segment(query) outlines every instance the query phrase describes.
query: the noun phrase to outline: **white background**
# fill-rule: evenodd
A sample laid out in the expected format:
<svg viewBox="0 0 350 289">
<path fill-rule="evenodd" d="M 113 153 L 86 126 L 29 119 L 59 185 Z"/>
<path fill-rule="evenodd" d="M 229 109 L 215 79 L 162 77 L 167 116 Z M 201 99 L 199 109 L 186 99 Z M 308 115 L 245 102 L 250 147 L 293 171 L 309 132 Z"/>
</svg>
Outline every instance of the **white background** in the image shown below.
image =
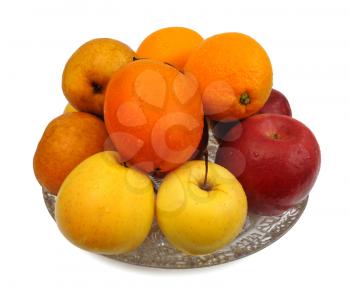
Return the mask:
<svg viewBox="0 0 350 289">
<path fill-rule="evenodd" d="M 347 1 L 183 1 L 115 1 L 12 1 L 0 1 L 0 92 L 1 118 L 0 183 L 1 187 L 0 208 L 0 288 L 155 288 L 312 288 L 350 288 L 349 272 L 350 222 L 349 165 L 350 64 L 349 11 Z M 110 37 L 123 41 L 135 49 L 143 38 L 153 31 L 166 26 L 185 26 L 195 29 L 205 37 L 221 32 L 232 31 L 243 32 L 257 39 L 269 53 L 274 69 L 274 87 L 280 90 L 289 98 L 295 117 L 309 126 L 318 138 L 322 152 L 322 166 L 318 180 L 312 191 L 306 211 L 296 226 L 275 244 L 251 256 L 235 262 L 210 268 L 190 270 L 171 270 L 147 269 L 115 262 L 77 249 L 64 239 L 47 212 L 42 199 L 40 186 L 36 182 L 32 169 L 32 159 L 36 146 L 47 123 L 62 112 L 66 102 L 61 90 L 61 73 L 68 58 L 74 50 L 87 40 L 98 37 Z"/>
</svg>

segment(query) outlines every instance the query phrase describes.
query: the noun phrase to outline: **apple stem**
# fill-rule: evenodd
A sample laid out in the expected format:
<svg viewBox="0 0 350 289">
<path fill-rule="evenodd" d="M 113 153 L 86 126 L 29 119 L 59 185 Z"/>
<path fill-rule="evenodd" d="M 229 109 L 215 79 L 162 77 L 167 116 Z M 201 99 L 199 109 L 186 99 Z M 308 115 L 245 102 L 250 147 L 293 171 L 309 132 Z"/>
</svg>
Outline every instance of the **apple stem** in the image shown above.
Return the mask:
<svg viewBox="0 0 350 289">
<path fill-rule="evenodd" d="M 210 184 L 207 183 L 208 177 L 208 152 L 207 148 L 204 152 L 205 162 L 205 175 L 203 184 L 200 185 L 200 187 L 201 189 L 209 192 L 212 188 Z"/>
<path fill-rule="evenodd" d="M 277 133 L 273 133 L 272 135 L 272 139 L 276 140 L 280 139 L 280 137 Z"/>
<path fill-rule="evenodd" d="M 208 169 L 208 150 L 206 149 L 204 153 L 205 163 L 205 175 L 203 187 L 206 188 L 208 187 L 207 183 Z"/>
<path fill-rule="evenodd" d="M 126 167 L 128 167 L 126 162 L 123 162 L 123 166 Z"/>
<path fill-rule="evenodd" d="M 176 68 L 174 65 L 168 62 L 164 62 L 164 64 L 168 65 L 174 68 Z"/>
<path fill-rule="evenodd" d="M 164 62 L 164 64 L 168 65 L 174 68 L 180 72 L 180 73 L 184 74 L 184 71 L 180 69 L 179 69 L 175 66 L 172 64 L 168 62 Z"/>
<path fill-rule="evenodd" d="M 139 57 L 133 56 L 132 61 L 135 61 L 147 59 L 149 58 Z"/>
</svg>

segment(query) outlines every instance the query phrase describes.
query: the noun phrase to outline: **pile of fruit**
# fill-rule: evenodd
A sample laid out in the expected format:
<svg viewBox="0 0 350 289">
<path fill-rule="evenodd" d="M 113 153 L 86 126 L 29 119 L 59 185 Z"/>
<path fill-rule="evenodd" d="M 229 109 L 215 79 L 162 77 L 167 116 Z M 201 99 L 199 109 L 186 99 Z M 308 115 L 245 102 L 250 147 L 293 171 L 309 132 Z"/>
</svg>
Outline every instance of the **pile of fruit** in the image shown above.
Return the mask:
<svg viewBox="0 0 350 289">
<path fill-rule="evenodd" d="M 69 241 L 81 248 L 101 254 L 118 254 L 132 251 L 143 243 L 155 219 L 167 240 L 176 248 L 188 254 L 198 255 L 212 253 L 233 241 L 241 231 L 248 213 L 264 215 L 278 215 L 305 199 L 316 180 L 320 166 L 320 149 L 312 132 L 304 125 L 291 117 L 291 109 L 285 96 L 272 88 L 272 68 L 269 57 L 260 44 L 250 37 L 239 33 L 223 33 L 204 39 L 193 30 L 180 27 L 160 29 L 147 37 L 135 52 L 124 43 L 111 39 L 94 39 L 79 47 L 66 63 L 62 79 L 63 92 L 69 102 L 64 113 L 49 123 L 38 145 L 34 158 L 34 170 L 37 180 L 47 191 L 56 196 L 55 219 L 60 230 Z M 207 161 L 208 128 L 219 142 L 215 163 Z M 156 193 L 152 177 L 161 178 L 161 183 Z"/>
</svg>

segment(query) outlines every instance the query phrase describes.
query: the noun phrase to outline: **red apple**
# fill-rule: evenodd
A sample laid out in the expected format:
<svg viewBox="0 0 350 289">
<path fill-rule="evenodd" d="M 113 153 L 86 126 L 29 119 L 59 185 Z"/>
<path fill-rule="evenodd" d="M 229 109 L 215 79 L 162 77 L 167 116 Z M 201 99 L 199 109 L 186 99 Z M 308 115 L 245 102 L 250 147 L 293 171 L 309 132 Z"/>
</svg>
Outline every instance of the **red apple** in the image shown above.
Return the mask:
<svg viewBox="0 0 350 289">
<path fill-rule="evenodd" d="M 259 111 L 258 114 L 272 113 L 276 114 L 280 114 L 290 116 L 292 116 L 292 112 L 288 101 L 286 97 L 280 92 L 278 90 L 272 89 L 272 90 L 269 97 L 267 101 L 264 105 Z"/>
<path fill-rule="evenodd" d="M 239 121 L 223 122 L 219 122 L 211 120 L 210 121 L 210 126 L 212 130 L 214 136 L 218 143 L 220 143 L 225 140 L 229 140 L 225 138 L 225 137 L 228 131 L 234 126 L 239 123 Z"/>
<path fill-rule="evenodd" d="M 238 178 L 246 192 L 248 199 L 248 205 L 251 212 L 263 215 L 278 215 L 303 200 L 308 194 L 316 180 L 320 166 L 320 148 L 314 135 L 304 124 L 290 117 L 276 114 L 259 114 L 251 117 L 241 122 L 240 126 L 233 127 L 227 134 L 234 141 L 225 141 L 220 145 L 216 157 L 216 162 L 229 170 Z"/>
</svg>

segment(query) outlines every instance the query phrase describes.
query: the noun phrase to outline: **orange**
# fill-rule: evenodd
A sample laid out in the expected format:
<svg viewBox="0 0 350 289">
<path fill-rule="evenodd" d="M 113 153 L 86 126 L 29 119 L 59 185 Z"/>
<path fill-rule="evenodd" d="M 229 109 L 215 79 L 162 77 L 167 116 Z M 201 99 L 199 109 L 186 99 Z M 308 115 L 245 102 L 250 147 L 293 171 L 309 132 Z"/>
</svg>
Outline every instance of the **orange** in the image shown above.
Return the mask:
<svg viewBox="0 0 350 289">
<path fill-rule="evenodd" d="M 107 87 L 105 98 L 104 117 L 107 129 L 112 140 L 123 161 L 146 172 L 160 173 L 169 171 L 179 166 L 188 160 L 195 151 L 201 139 L 203 128 L 203 114 L 201 98 L 196 81 L 191 77 L 180 72 L 172 66 L 153 60 L 137 60 L 126 65 L 113 75 Z"/>
<path fill-rule="evenodd" d="M 207 116 L 213 120 L 226 122 L 244 118 L 249 116 L 257 112 L 262 107 L 269 97 L 272 86 L 272 67 L 268 55 L 260 44 L 250 37 L 246 35 L 238 33 L 223 33 L 211 37 L 203 41 L 199 48 L 193 52 L 185 66 L 185 70 L 193 74 L 198 80 L 202 96 L 204 111 Z"/>
<path fill-rule="evenodd" d="M 182 69 L 191 53 L 199 46 L 203 39 L 198 33 L 190 29 L 182 27 L 168 27 L 156 31 L 143 40 L 136 53 L 141 58 L 149 58 L 168 63 L 179 69 Z"/>
<path fill-rule="evenodd" d="M 77 165 L 90 156 L 96 153 L 104 150 L 108 142 L 108 135 L 103 121 L 94 115 L 82 112 L 70 112 L 62 115 L 51 121 L 46 128 L 35 153 L 33 164 L 35 175 L 39 183 L 47 189 L 47 190 L 56 196 L 62 183 L 67 176 Z"/>
</svg>

